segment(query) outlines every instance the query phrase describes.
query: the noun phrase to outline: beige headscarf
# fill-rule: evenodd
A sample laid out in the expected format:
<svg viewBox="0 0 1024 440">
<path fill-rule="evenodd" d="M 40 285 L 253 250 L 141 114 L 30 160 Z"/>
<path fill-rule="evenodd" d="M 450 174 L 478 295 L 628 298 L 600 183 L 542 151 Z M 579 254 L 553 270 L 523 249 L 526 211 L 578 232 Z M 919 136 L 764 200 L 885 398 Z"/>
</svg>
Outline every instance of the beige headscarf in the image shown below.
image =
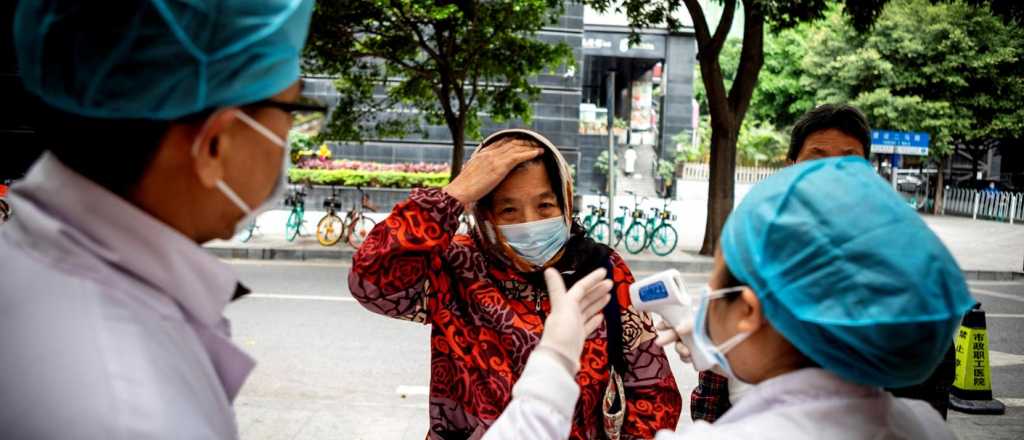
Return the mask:
<svg viewBox="0 0 1024 440">
<path fill-rule="evenodd" d="M 567 226 L 567 230 L 571 230 L 573 218 L 572 219 L 573 180 L 569 165 L 554 144 L 544 136 L 531 130 L 523 129 L 505 129 L 492 134 L 482 141 L 476 152 L 483 150 L 503 138 L 516 135 L 527 137 L 551 152 L 558 166 L 558 174 L 561 180 L 562 193 L 561 197 L 563 218 Z M 485 251 L 519 271 L 524 272 L 533 272 L 543 268 L 534 265 L 521 257 L 509 246 L 498 228 L 490 222 L 490 215 L 479 204 L 472 208 L 477 238 Z M 563 248 L 544 266 L 550 266 L 559 260 L 564 252 Z"/>
</svg>

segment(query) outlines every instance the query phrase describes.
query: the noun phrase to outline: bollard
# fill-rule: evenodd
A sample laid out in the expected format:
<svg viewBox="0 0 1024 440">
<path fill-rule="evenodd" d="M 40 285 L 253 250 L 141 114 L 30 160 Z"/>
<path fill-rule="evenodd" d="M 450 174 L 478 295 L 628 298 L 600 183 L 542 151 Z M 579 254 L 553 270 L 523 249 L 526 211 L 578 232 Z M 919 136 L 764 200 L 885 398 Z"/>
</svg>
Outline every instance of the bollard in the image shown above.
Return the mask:
<svg viewBox="0 0 1024 440">
<path fill-rule="evenodd" d="M 973 202 L 973 219 L 976 220 L 977 218 L 978 211 L 979 205 L 979 198 L 980 194 L 979 192 L 975 192 Z"/>
<path fill-rule="evenodd" d="M 989 361 L 989 348 L 985 313 L 978 302 L 964 317 L 955 342 L 956 356 L 955 378 L 950 391 L 950 409 L 965 413 L 976 414 L 989 414 L 1000 415 L 1005 413 L 1005 404 L 993 398 L 990 366 Z"/>
<path fill-rule="evenodd" d="M 1010 201 L 1010 206 L 1009 223 L 1012 224 L 1014 223 L 1014 218 L 1016 214 L 1017 200 L 1017 199 L 1016 195 L 1012 195 Z"/>
</svg>

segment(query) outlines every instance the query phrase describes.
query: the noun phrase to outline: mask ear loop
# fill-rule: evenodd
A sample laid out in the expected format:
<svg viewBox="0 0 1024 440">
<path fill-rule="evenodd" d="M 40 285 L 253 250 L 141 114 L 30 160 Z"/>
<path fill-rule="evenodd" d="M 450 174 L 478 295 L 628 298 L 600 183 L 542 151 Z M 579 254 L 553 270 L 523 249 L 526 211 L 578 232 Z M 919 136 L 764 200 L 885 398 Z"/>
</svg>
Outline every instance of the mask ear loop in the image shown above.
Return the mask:
<svg viewBox="0 0 1024 440">
<path fill-rule="evenodd" d="M 749 337 L 753 332 L 742 332 L 735 335 L 716 347 L 715 348 L 723 355 L 737 346 Z M 719 299 L 733 292 L 740 292 L 745 288 L 741 286 L 738 286 L 712 291 L 706 294 L 709 306 L 710 304 L 710 300 Z"/>
<path fill-rule="evenodd" d="M 237 111 L 236 115 L 241 121 L 273 142 L 278 146 L 284 149 L 287 143 L 275 133 L 248 115 L 241 111 Z"/>
<path fill-rule="evenodd" d="M 216 188 L 245 214 L 252 212 L 251 207 L 232 189 L 222 179 L 218 179 L 215 183 Z M 208 129 L 213 120 L 213 116 L 220 112 L 218 111 L 208 117 L 200 129 L 194 140 L 191 153 L 193 158 L 198 157 L 200 142 L 203 136 Z M 238 112 L 238 116 L 246 116 L 243 112 Z M 254 126 L 253 128 L 259 131 L 259 128 Z M 244 123 L 246 119 L 242 119 Z"/>
</svg>

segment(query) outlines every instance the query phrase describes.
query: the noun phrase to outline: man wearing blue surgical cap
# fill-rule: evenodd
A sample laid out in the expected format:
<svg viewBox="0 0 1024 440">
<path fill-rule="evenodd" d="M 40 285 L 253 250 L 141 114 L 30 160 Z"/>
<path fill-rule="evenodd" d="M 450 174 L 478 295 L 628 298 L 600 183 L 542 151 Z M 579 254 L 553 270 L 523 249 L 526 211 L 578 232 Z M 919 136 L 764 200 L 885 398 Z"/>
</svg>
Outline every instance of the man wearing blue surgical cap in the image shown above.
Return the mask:
<svg viewBox="0 0 1024 440">
<path fill-rule="evenodd" d="M 45 152 L 9 196 L 18 213 L 0 232 L 0 407 L 0 438 L 236 438 L 238 434 L 231 404 L 255 362 L 230 341 L 229 323 L 222 315 L 227 302 L 246 292 L 229 266 L 206 253 L 198 244 L 217 238 L 228 238 L 286 185 L 287 138 L 293 112 L 314 110 L 295 102 L 299 95 L 299 58 L 308 30 L 313 0 L 141 0 L 106 3 L 59 0 L 20 1 L 14 23 L 18 67 L 26 89 L 38 98 L 45 109 Z"/>
<path fill-rule="evenodd" d="M 677 433 L 660 432 L 658 439 L 763 438 L 796 439 L 955 438 L 938 415 L 926 402 L 895 397 L 882 388 L 917 384 L 927 377 L 946 351 L 962 315 L 974 304 L 959 268 L 943 244 L 862 157 L 844 157 L 810 161 L 788 167 L 754 187 L 725 224 L 708 287 L 694 299 L 692 327 L 693 345 L 680 351 L 698 351 L 718 372 L 755 386 L 713 425 L 701 420 Z M 515 399 L 490 431 L 505 432 L 500 424 L 519 426 L 522 438 L 553 438 L 552 413 L 560 411 L 558 396 L 524 398 Z M 520 378 L 541 390 L 537 374 Z"/>
<path fill-rule="evenodd" d="M 823 104 L 807 112 L 795 123 L 791 133 L 791 143 L 787 158 L 790 164 L 830 157 L 855 156 L 869 158 L 871 133 L 866 116 L 858 108 L 843 104 Z M 702 419 L 712 423 L 724 414 L 730 406 L 741 398 L 749 387 L 711 371 L 704 371 L 699 374 L 699 383 L 691 395 L 691 414 L 694 420 Z M 927 401 L 945 419 L 949 398 L 949 390 L 953 380 L 955 361 L 954 348 L 951 341 L 945 357 L 925 381 L 911 386 L 887 389 L 897 396 Z M 666 330 L 668 326 L 661 322 L 658 329 Z"/>
</svg>

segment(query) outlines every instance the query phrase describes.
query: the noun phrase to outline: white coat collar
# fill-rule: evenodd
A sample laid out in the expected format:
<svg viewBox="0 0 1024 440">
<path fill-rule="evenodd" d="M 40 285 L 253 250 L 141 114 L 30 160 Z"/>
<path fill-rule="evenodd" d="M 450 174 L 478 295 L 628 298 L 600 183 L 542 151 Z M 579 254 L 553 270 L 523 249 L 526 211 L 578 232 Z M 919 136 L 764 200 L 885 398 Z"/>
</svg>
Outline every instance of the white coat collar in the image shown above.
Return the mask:
<svg viewBox="0 0 1024 440">
<path fill-rule="evenodd" d="M 32 203 L 43 218 L 22 222 L 37 240 L 74 240 L 87 251 L 114 268 L 138 279 L 171 298 L 194 320 L 206 326 L 217 326 L 221 320 L 223 311 L 236 291 L 239 280 L 231 268 L 211 255 L 187 237 L 119 197 L 71 170 L 49 153 L 45 153 L 33 166 L 26 178 L 11 190 L 14 203 Z"/>
<path fill-rule="evenodd" d="M 50 153 L 45 153 L 33 166 L 25 180 L 15 185 L 11 192 L 12 205 L 17 209 L 15 224 L 21 229 L 19 240 L 56 265 L 66 263 L 76 252 L 84 252 L 124 275 L 144 283 L 172 300 L 182 311 L 208 354 L 228 399 L 232 402 L 256 362 L 230 341 L 229 322 L 221 315 L 237 291 L 245 291 L 231 268 L 208 253 L 192 240 L 133 205 L 66 167 Z"/>
</svg>

